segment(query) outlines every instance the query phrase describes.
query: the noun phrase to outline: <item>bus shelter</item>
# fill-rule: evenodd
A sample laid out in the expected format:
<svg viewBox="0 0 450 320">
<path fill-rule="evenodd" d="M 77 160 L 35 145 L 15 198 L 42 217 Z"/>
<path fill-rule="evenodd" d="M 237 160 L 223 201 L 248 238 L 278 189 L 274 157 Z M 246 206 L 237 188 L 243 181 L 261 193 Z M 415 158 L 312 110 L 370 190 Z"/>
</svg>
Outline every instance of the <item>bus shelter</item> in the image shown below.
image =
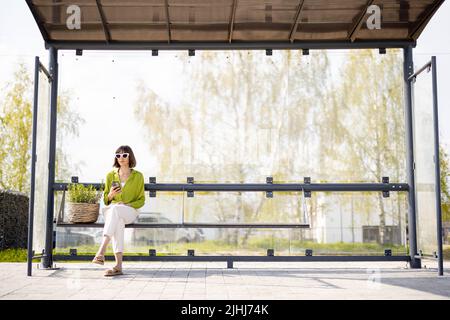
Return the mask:
<svg viewBox="0 0 450 320">
<path fill-rule="evenodd" d="M 210 255 L 195 255 L 192 250 L 185 256 L 159 256 L 151 249 L 148 256 L 124 256 L 124 261 L 224 261 L 231 268 L 234 261 L 405 261 L 413 268 L 421 268 L 421 259 L 437 259 L 439 275 L 443 274 L 440 194 L 439 143 L 436 58 L 432 56 L 425 66 L 415 69 L 413 62 L 413 50 L 421 33 L 444 0 L 349 0 L 341 1 L 319 0 L 137 0 L 133 1 L 107 0 L 26 0 L 49 52 L 49 67 L 45 67 L 36 56 L 31 173 L 28 250 L 28 275 L 31 276 L 32 259 L 41 258 L 41 268 L 51 269 L 57 260 L 91 260 L 92 256 L 81 256 L 74 253 L 70 256 L 59 256 L 52 254 L 55 247 L 55 229 L 60 228 L 75 228 L 79 226 L 62 221 L 55 209 L 55 193 L 67 191 L 68 183 L 55 183 L 55 153 L 57 132 L 58 66 L 58 51 L 71 50 L 82 56 L 84 50 L 133 50 L 148 51 L 157 56 L 159 50 L 183 50 L 194 56 L 197 50 L 265 50 L 267 55 L 271 55 L 273 50 L 300 50 L 307 56 L 310 50 L 339 49 L 376 49 L 381 55 L 391 48 L 403 49 L 403 76 L 407 181 L 391 182 L 388 177 L 380 177 L 379 183 L 314 183 L 309 176 L 296 183 L 277 183 L 269 176 L 264 183 L 195 183 L 194 177 L 188 177 L 186 183 L 160 183 L 152 176 L 144 186 L 150 197 L 157 197 L 156 192 L 180 191 L 193 198 L 196 192 L 262 192 L 271 198 L 275 192 L 297 191 L 303 202 L 315 192 L 375 192 L 389 198 L 390 193 L 407 193 L 407 223 L 408 255 L 394 255 L 387 249 L 383 255 L 314 255 L 312 250 L 306 250 L 305 255 L 281 256 L 268 249 L 266 256 Z M 294 224 L 274 223 L 167 223 L 130 224 L 127 228 L 266 228 L 296 229 L 309 228 L 308 214 L 305 209 L 303 222 Z M 429 99 L 415 99 L 415 90 L 418 82 L 425 84 L 432 94 Z M 49 101 L 43 100 L 41 91 L 46 81 L 50 87 Z M 99 182 L 84 183 L 100 188 Z M 103 227 L 97 222 L 89 227 Z M 72 182 L 79 182 L 77 177 L 72 177 Z"/>
</svg>

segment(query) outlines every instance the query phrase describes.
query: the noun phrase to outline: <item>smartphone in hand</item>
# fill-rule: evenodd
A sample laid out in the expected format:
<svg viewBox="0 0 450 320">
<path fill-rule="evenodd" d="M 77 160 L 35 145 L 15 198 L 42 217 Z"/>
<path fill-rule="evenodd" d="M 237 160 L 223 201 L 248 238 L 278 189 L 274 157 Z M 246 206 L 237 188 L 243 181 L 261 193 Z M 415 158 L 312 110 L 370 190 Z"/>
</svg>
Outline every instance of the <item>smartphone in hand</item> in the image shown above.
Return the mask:
<svg viewBox="0 0 450 320">
<path fill-rule="evenodd" d="M 112 184 L 113 189 L 114 188 L 118 187 L 120 191 L 121 188 L 120 183 L 117 181 L 113 181 Z"/>
</svg>

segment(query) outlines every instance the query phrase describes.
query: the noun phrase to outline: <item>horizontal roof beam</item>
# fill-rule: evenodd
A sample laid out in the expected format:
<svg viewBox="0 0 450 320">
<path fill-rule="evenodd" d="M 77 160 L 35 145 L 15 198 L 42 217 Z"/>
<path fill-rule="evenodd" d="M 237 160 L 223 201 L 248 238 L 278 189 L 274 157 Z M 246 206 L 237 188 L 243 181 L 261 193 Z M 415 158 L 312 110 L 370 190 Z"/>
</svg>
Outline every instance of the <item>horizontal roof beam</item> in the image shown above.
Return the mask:
<svg viewBox="0 0 450 320">
<path fill-rule="evenodd" d="M 397 48 L 405 48 L 409 46 L 416 47 L 416 41 L 410 40 L 382 40 L 370 41 L 360 40 L 352 42 L 347 40 L 345 41 L 325 41 L 321 40 L 315 41 L 304 41 L 298 40 L 292 43 L 288 41 L 278 42 L 263 41 L 261 42 L 239 42 L 235 41 L 231 42 L 173 42 L 169 43 L 165 42 L 114 42 L 106 43 L 103 41 L 48 41 L 45 45 L 47 49 L 51 47 L 61 50 L 74 50 L 78 49 L 89 50 L 187 50 L 191 49 L 200 50 L 265 50 L 269 48 L 276 50 L 294 49 L 356 49 Z"/>
</svg>

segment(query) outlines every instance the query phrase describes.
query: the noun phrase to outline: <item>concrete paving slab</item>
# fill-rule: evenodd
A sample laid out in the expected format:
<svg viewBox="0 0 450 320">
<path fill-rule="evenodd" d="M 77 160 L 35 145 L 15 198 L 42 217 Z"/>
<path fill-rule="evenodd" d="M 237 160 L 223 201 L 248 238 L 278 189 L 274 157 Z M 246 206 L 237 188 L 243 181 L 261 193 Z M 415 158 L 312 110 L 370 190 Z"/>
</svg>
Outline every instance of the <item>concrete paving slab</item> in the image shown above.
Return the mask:
<svg viewBox="0 0 450 320">
<path fill-rule="evenodd" d="M 209 262 L 124 262 L 124 276 L 107 278 L 102 275 L 108 266 L 100 267 L 87 263 L 56 263 L 60 270 L 44 270 L 33 267 L 33 277 L 26 277 L 26 263 L 0 263 L 0 299 L 7 300 L 39 299 L 100 300 L 137 300 L 187 300 L 224 300 L 233 299 L 242 300 L 267 300 L 356 299 L 411 299 L 416 300 L 443 299 L 450 300 L 450 262 L 445 262 L 445 275 L 440 278 L 437 273 L 435 261 L 426 261 L 424 269 L 409 269 L 404 262 L 338 262 L 334 263 L 314 262 L 285 262 L 275 263 L 253 262 L 236 262 L 233 269 L 227 269 L 225 263 Z"/>
</svg>

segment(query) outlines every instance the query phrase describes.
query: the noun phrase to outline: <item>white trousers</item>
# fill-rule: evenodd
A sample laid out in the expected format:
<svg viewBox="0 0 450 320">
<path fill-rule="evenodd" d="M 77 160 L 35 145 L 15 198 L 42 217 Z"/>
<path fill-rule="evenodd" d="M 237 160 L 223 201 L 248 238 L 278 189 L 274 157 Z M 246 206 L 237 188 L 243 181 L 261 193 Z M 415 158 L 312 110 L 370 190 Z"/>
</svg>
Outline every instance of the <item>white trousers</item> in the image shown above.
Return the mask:
<svg viewBox="0 0 450 320">
<path fill-rule="evenodd" d="M 133 207 L 122 204 L 115 204 L 115 203 L 103 208 L 103 213 L 105 222 L 103 232 L 103 236 L 107 235 L 111 237 L 114 253 L 123 252 L 124 248 L 124 234 L 125 224 L 129 224 L 135 221 L 140 212 Z"/>
</svg>

